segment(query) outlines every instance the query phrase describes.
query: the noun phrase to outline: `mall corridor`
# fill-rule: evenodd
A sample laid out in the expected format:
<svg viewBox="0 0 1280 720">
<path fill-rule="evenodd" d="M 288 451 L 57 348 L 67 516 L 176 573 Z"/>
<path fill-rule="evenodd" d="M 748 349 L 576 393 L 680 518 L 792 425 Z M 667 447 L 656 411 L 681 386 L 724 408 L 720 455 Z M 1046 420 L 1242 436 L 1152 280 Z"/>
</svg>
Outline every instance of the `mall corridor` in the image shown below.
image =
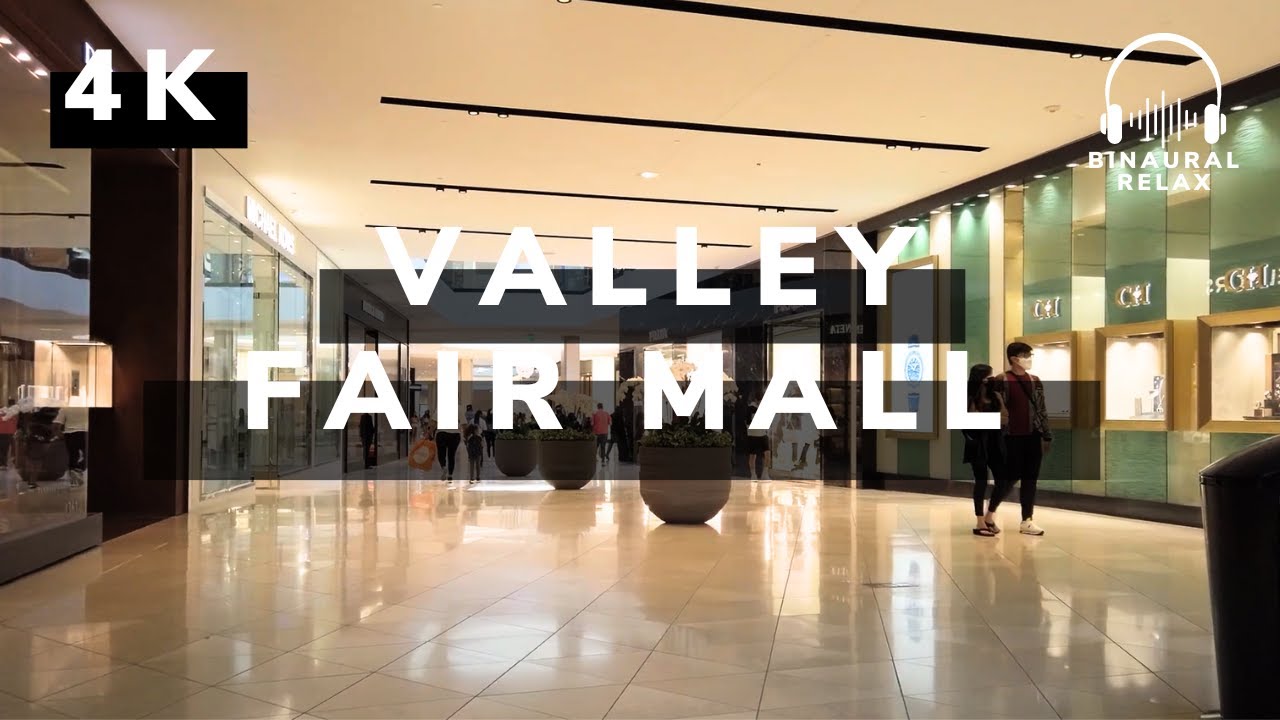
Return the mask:
<svg viewBox="0 0 1280 720">
<path fill-rule="evenodd" d="M 722 515 L 705 526 L 664 526 L 645 510 L 633 479 L 599 479 L 580 491 L 553 491 L 540 480 L 497 480 L 451 489 L 394 464 L 342 482 L 284 483 L 281 491 L 257 491 L 254 504 L 185 515 L 140 530 L 0 588 L 0 717 L 317 718 L 1194 718 L 1217 702 L 1202 533 L 1195 529 L 1046 509 L 1040 519 L 1053 532 L 1040 539 L 1007 532 L 992 540 L 971 536 L 967 500 L 783 482 L 737 482 Z"/>
</svg>

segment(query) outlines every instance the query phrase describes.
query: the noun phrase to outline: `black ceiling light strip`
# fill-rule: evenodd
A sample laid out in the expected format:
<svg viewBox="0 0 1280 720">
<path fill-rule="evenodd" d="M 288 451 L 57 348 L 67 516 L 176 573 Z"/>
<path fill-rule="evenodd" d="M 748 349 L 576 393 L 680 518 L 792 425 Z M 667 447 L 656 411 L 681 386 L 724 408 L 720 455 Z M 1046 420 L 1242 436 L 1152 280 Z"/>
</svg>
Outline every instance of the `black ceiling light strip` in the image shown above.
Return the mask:
<svg viewBox="0 0 1280 720">
<path fill-rule="evenodd" d="M 848 135 L 690 122 L 566 112 L 448 102 L 410 98 L 382 96 L 381 104 L 463 112 L 470 114 L 487 114 L 592 123 L 774 138 L 888 146 L 917 149 L 926 149 L 968 152 L 981 152 L 989 148 L 982 146 L 906 139 Z"/>
<path fill-rule="evenodd" d="M 60 212 L 0 212 L 0 217 L 52 217 L 73 219 L 90 217 L 90 213 Z"/>
<path fill-rule="evenodd" d="M 603 200 L 630 202 L 748 209 L 781 212 L 790 211 L 824 213 L 835 213 L 838 209 L 778 205 L 766 203 L 739 203 L 668 198 L 661 198 L 522 189 L 450 185 L 435 183 L 373 179 L 369 182 L 374 185 L 378 185 L 434 189 L 441 191 L 471 192 L 518 195 Z"/>
<path fill-rule="evenodd" d="M 0 168 L 30 168 L 53 169 L 66 169 L 64 165 L 50 162 L 44 162 L 6 161 L 0 163 Z"/>
<path fill-rule="evenodd" d="M 675 240 L 662 240 L 623 238 L 614 237 L 614 242 L 627 243 L 670 245 L 676 245 Z M 400 230 L 422 232 L 440 233 L 440 228 L 409 226 L 395 226 L 368 224 L 366 228 L 389 227 L 394 227 Z M 535 235 L 540 238 L 574 240 L 592 240 L 592 236 L 552 234 L 535 231 Z M 511 233 L 500 231 L 463 229 L 463 234 L 471 234 L 509 237 Z M 702 247 L 748 248 L 753 246 L 744 244 L 705 242 L 699 242 L 698 245 Z"/>
<path fill-rule="evenodd" d="M 995 34 L 840 18 L 685 0 L 583 0 L 595 3 L 778 24 L 956 43 L 971 45 L 1051 53 L 1070 56 L 1089 56 L 1109 60 L 1119 54 L 1121 48 Z M 1199 57 L 1141 50 L 1128 55 L 1127 60 L 1181 66 L 1189 65 L 1199 61 Z"/>
</svg>

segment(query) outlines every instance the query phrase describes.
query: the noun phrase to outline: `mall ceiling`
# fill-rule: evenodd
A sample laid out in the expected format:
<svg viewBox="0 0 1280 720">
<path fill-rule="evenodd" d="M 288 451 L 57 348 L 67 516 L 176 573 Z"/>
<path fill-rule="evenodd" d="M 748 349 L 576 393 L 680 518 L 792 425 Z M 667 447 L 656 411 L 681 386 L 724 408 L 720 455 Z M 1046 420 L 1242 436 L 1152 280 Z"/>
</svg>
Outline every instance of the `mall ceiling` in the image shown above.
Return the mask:
<svg viewBox="0 0 1280 720">
<path fill-rule="evenodd" d="M 343 267 L 386 267 L 385 257 L 369 224 L 432 228 L 449 225 L 499 233 L 521 224 L 560 238 L 543 241 L 553 264 L 589 264 L 591 226 L 613 225 L 619 238 L 670 241 L 677 225 L 696 225 L 703 241 L 725 245 L 702 249 L 703 267 L 733 267 L 754 259 L 761 224 L 834 226 L 858 221 L 1097 132 L 1107 65 L 1098 58 L 1151 31 L 1181 32 L 1207 48 L 1228 83 L 1280 62 L 1272 30 L 1280 24 L 1280 2 L 1175 0 L 1158 4 L 1094 0 L 1059 3 L 993 0 L 978 4 L 939 0 L 744 0 L 701 5 L 673 0 L 127 0 L 89 0 L 136 57 L 158 47 L 182 54 L 200 46 L 216 50 L 206 69 L 249 72 L 251 148 L 223 151 L 227 158 Z M 1191 97 L 1213 86 L 1204 63 L 1180 64 L 1155 56 L 1123 66 L 1112 96 L 1127 109 L 1140 108 L 1148 96 Z M 674 246 L 625 242 L 616 248 L 619 265 L 660 268 L 674 263 Z M 464 237 L 455 258 L 494 260 L 505 238 L 479 234 Z M 759 9 L 828 17 L 818 21 L 768 14 L 743 20 Z M 1148 50 L 1186 56 L 1181 47 L 1161 45 Z M 425 255 L 429 232 L 413 235 Z"/>
</svg>

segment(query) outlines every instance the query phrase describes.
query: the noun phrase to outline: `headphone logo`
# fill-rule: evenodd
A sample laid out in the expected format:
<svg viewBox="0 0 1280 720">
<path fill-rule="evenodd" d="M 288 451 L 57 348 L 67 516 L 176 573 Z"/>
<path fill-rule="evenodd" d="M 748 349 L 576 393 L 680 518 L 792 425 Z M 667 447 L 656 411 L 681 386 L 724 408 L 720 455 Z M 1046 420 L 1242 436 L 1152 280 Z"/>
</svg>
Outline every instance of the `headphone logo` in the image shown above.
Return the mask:
<svg viewBox="0 0 1280 720">
<path fill-rule="evenodd" d="M 1205 62 L 1214 79 L 1217 101 L 1205 107 L 1203 124 L 1205 139 L 1210 145 L 1215 144 L 1226 131 L 1226 118 L 1222 111 L 1222 81 L 1215 64 L 1201 46 L 1184 36 L 1162 32 L 1143 36 L 1126 46 L 1115 59 L 1108 72 L 1105 87 L 1106 112 L 1100 116 L 1100 130 L 1112 144 L 1120 143 L 1123 136 L 1123 110 L 1120 105 L 1111 102 L 1111 86 L 1120 65 L 1134 51 L 1147 44 L 1164 41 L 1178 44 L 1190 50 Z M 1197 113 L 1182 110 L 1180 97 L 1173 104 L 1167 105 L 1162 91 L 1159 105 L 1152 109 L 1150 99 L 1147 100 L 1147 112 L 1136 116 L 1130 112 L 1127 125 L 1144 131 L 1146 141 L 1160 136 L 1162 146 L 1173 133 L 1181 140 L 1182 127 L 1195 127 L 1200 124 Z"/>
</svg>

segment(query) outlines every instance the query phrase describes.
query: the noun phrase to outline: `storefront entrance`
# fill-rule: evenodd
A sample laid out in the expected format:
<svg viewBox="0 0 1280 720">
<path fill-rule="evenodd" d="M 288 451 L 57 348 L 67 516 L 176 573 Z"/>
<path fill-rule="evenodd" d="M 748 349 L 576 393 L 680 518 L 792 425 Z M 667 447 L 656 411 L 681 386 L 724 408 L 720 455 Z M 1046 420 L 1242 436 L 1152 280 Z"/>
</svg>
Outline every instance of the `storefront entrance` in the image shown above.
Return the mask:
<svg viewBox="0 0 1280 720">
<path fill-rule="evenodd" d="M 803 414 L 788 414 L 778 416 L 770 433 L 770 445 L 772 452 L 772 477 L 779 479 L 806 480 L 820 480 L 824 478 L 822 470 L 823 457 L 821 434 L 810 416 Z M 791 372 L 803 367 L 823 385 L 822 327 L 823 312 L 815 312 L 784 317 L 767 323 L 768 350 L 767 363 L 767 376 L 772 377 L 779 367 L 787 367 Z M 798 394 L 798 390 L 793 386 L 787 390 L 789 395 Z"/>
</svg>

